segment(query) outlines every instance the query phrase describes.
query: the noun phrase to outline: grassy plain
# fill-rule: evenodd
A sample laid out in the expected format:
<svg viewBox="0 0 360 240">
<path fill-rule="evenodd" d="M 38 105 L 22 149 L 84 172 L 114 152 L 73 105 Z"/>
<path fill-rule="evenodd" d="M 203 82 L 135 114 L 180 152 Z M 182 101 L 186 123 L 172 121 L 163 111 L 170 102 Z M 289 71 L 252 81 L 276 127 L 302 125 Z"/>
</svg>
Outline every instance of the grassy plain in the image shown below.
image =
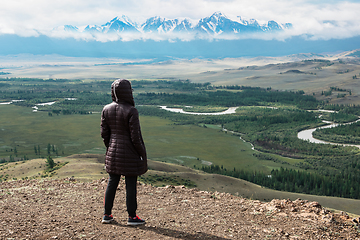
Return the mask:
<svg viewBox="0 0 360 240">
<path fill-rule="evenodd" d="M 88 150 L 95 151 L 102 147 L 102 142 L 99 136 L 100 132 L 99 121 L 100 123 L 100 114 L 78 115 L 61 115 L 63 114 L 48 116 L 48 112 L 33 112 L 32 108 L 23 107 L 12 105 L 0 105 L 0 127 L 1 133 L 0 140 L 1 144 L 0 153 L 0 158 L 7 158 L 11 155 L 16 158 L 22 158 L 25 156 L 32 158 L 36 157 L 34 147 L 40 146 L 40 156 L 48 156 L 47 149 L 48 144 L 54 145 L 58 151 L 58 156 L 64 156 L 76 153 L 81 153 Z M 18 157 L 16 157 L 14 151 L 16 147 Z"/>
<path fill-rule="evenodd" d="M 229 169 L 233 169 L 234 167 L 241 168 L 245 165 L 252 169 L 258 168 L 266 169 L 265 165 L 261 165 L 253 155 L 250 144 L 245 143 L 237 137 L 223 132 L 218 129 L 207 128 L 191 125 L 174 125 L 171 121 L 154 117 L 144 117 L 142 123 L 142 128 L 144 131 L 144 139 L 147 144 L 147 148 L 149 152 L 149 157 L 154 160 L 180 164 L 180 165 L 191 166 L 195 166 L 200 169 L 202 165 L 216 164 L 221 165 Z"/>
<path fill-rule="evenodd" d="M 66 156 L 78 153 L 104 153 L 105 149 L 100 136 L 100 113 L 84 115 L 76 114 L 70 115 L 54 114 L 50 116 L 45 112 L 40 111 L 34 112 L 29 108 L 12 105 L 0 105 L 1 113 L 0 118 L 1 138 L 0 159 L 9 159 L 11 154 L 17 160 L 25 157 L 34 158 L 47 155 L 47 144 L 54 145 L 58 152 L 58 156 Z M 242 141 L 238 136 L 223 132 L 220 127 L 207 127 L 191 125 L 176 125 L 169 120 L 157 117 L 141 116 L 141 126 L 148 153 L 150 159 L 199 168 L 204 165 L 214 164 L 221 165 L 230 170 L 234 168 L 239 169 L 259 170 L 269 172 L 273 169 L 280 168 L 281 164 L 270 161 L 260 160 L 253 156 L 253 151 L 251 145 Z M 40 146 L 40 155 L 35 155 L 34 147 Z M 16 146 L 17 158 L 14 152 Z M 277 157 L 284 161 L 284 157 Z M 51 155 L 57 155 L 51 151 Z"/>
</svg>

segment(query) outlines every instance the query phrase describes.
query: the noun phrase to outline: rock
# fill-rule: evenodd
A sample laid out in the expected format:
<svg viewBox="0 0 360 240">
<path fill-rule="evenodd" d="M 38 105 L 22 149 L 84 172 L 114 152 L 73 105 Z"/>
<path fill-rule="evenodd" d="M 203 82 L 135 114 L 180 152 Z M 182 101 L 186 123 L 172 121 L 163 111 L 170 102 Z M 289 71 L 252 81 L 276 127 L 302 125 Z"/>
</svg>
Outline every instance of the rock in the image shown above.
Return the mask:
<svg viewBox="0 0 360 240">
<path fill-rule="evenodd" d="M 346 212 L 342 211 L 341 210 L 340 214 L 343 218 L 348 219 L 350 218 L 348 214 Z"/>
<path fill-rule="evenodd" d="M 312 208 L 321 208 L 322 207 L 319 203 L 314 201 L 315 202 L 311 202 L 304 205 L 307 207 Z"/>
<path fill-rule="evenodd" d="M 297 209 L 294 207 L 293 207 L 289 210 L 292 212 L 297 212 Z"/>
<path fill-rule="evenodd" d="M 360 216 L 357 220 L 357 218 L 352 219 L 352 222 L 354 222 L 356 226 L 359 226 L 360 222 Z"/>
</svg>

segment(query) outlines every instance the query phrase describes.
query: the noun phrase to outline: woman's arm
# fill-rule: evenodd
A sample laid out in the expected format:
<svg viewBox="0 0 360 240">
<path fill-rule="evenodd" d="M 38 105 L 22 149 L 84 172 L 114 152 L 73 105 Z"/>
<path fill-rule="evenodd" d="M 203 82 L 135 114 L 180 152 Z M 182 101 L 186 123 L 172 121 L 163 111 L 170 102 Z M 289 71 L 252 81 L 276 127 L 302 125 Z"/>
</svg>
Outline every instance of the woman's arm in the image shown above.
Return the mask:
<svg viewBox="0 0 360 240">
<path fill-rule="evenodd" d="M 142 137 L 138 112 L 136 108 L 132 108 L 130 113 L 129 124 L 129 125 L 131 140 L 135 148 L 138 153 L 142 158 L 142 160 L 147 160 L 147 157 L 145 145 Z"/>
</svg>

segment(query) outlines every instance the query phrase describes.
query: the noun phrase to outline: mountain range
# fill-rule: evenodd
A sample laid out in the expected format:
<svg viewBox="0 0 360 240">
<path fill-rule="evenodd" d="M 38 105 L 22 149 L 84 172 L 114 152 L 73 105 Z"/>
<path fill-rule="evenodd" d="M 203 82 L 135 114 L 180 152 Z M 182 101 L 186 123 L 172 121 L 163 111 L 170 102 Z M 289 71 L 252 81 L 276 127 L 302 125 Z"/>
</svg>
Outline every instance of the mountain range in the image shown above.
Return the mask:
<svg viewBox="0 0 360 240">
<path fill-rule="evenodd" d="M 22 54 L 29 54 L 44 55 L 55 54 L 78 57 L 117 57 L 127 59 L 139 59 L 146 58 L 161 61 L 174 58 L 190 59 L 195 58 L 229 58 L 263 56 L 280 56 L 304 53 L 312 53 L 317 54 L 346 51 L 360 49 L 360 36 L 342 39 L 316 40 L 309 40 L 309 36 L 299 35 L 290 36 L 293 29 L 291 23 L 281 24 L 271 20 L 261 25 L 256 19 L 246 20 L 239 17 L 237 21 L 232 20 L 220 12 L 216 12 L 210 16 L 196 21 L 187 18 L 167 19 L 159 17 L 152 17 L 141 23 L 134 22 L 126 16 L 116 17 L 102 25 L 85 25 L 81 27 L 70 25 L 58 27 L 49 32 L 36 36 L 26 37 L 13 34 L 0 34 L 0 56 Z"/>
<path fill-rule="evenodd" d="M 230 19 L 220 12 L 216 12 L 208 17 L 203 18 L 196 22 L 192 21 L 188 18 L 180 19 L 167 19 L 159 17 L 158 16 L 149 18 L 143 23 L 140 24 L 132 21 L 131 19 L 125 16 L 112 18 L 112 20 L 102 25 L 88 25 L 82 28 L 71 25 L 66 25 L 59 29 L 57 29 L 72 33 L 80 33 L 91 34 L 92 36 L 96 36 L 100 34 L 113 34 L 121 36 L 123 34 L 137 34 L 142 36 L 152 34 L 153 35 L 173 35 L 181 39 L 180 35 L 185 36 L 185 38 L 198 39 L 229 36 L 235 37 L 236 36 L 248 33 L 256 33 L 280 31 L 291 28 L 293 24 L 289 23 L 282 24 L 271 20 L 264 24 L 259 24 L 258 20 L 252 19 L 248 21 L 240 18 L 236 21 Z"/>
</svg>

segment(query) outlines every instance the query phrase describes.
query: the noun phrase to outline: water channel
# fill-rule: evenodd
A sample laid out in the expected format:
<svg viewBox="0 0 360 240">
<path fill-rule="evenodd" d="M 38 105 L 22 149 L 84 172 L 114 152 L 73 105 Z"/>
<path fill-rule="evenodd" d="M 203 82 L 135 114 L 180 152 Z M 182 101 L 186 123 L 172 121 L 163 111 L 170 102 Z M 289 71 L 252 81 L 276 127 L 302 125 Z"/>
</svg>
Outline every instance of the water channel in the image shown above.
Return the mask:
<svg viewBox="0 0 360 240">
<path fill-rule="evenodd" d="M 185 114 L 198 115 L 217 115 L 232 114 L 236 112 L 236 109 L 239 107 L 230 107 L 229 109 L 222 112 L 206 113 L 188 112 L 185 111 L 181 108 L 169 108 L 166 106 L 160 106 L 160 108 L 171 112 L 181 113 Z"/>
<path fill-rule="evenodd" d="M 347 146 L 354 146 L 360 148 L 360 145 L 350 144 L 337 143 L 329 142 L 317 139 L 313 137 L 312 133 L 317 129 L 331 128 L 340 125 L 340 124 L 327 121 L 323 120 L 324 123 L 328 123 L 330 125 L 326 125 L 321 127 L 316 128 L 308 129 L 298 132 L 297 137 L 300 139 L 314 143 L 329 144 Z M 357 120 L 353 122 L 345 123 L 343 125 L 351 124 L 356 122 L 360 121 L 360 119 Z"/>
<path fill-rule="evenodd" d="M 312 133 L 317 129 L 331 128 L 340 125 L 340 124 L 328 121 L 323 120 L 323 122 L 329 124 L 327 125 L 316 128 L 308 129 L 298 132 L 297 137 L 300 139 L 311 142 L 312 143 L 325 144 L 329 144 L 347 146 L 354 146 L 360 148 L 360 145 L 348 144 L 337 143 L 329 142 L 317 139 L 313 137 Z M 232 107 L 227 110 L 222 112 L 210 113 L 205 113 L 187 112 L 185 111 L 181 108 L 169 108 L 166 106 L 160 106 L 160 108 L 168 111 L 186 114 L 201 115 L 215 115 L 232 114 L 236 112 L 237 107 Z M 322 110 L 316 110 L 319 112 L 334 112 L 336 111 Z M 360 119 L 357 120 L 353 122 L 345 123 L 346 124 L 351 124 L 360 121 Z"/>
</svg>

